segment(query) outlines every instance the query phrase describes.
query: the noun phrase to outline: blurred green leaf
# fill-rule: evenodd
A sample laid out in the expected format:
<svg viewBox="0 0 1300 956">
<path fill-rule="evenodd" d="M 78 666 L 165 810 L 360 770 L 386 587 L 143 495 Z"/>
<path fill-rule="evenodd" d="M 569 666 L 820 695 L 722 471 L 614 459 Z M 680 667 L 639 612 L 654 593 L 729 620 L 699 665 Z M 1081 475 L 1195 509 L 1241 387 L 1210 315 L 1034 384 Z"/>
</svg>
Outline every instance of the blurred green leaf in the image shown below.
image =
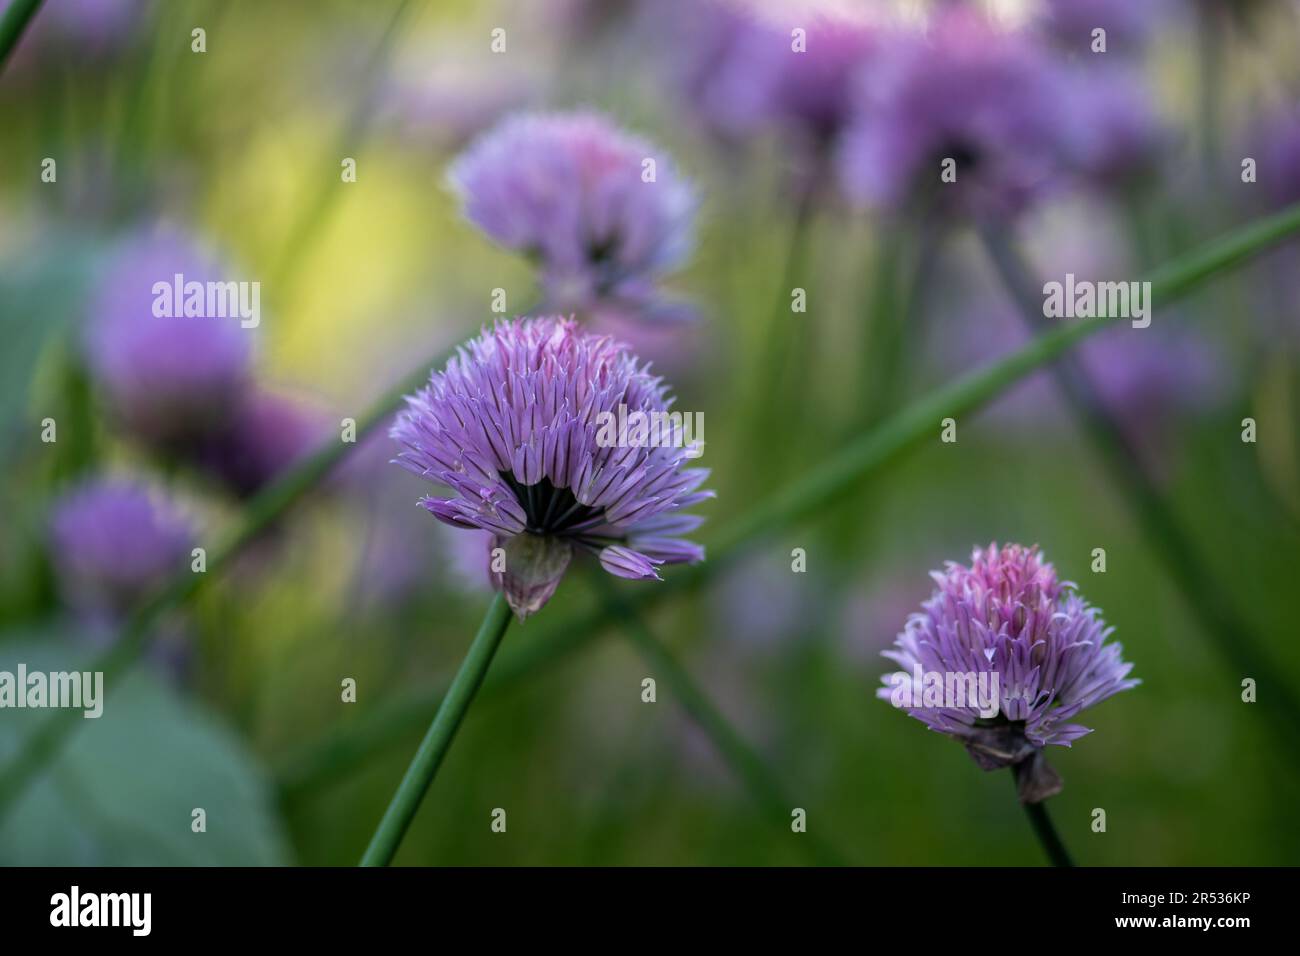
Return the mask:
<svg viewBox="0 0 1300 956">
<path fill-rule="evenodd" d="M 101 718 L 81 720 L 67 747 L 26 794 L 0 832 L 0 865 L 277 865 L 289 862 L 285 840 L 263 774 L 239 741 L 204 710 L 183 699 L 144 666 L 133 671 L 105 703 Z M 64 645 L 26 642 L 0 645 L 0 670 L 14 673 L 20 660 L 31 670 L 67 670 L 91 658 Z M 12 754 L 20 737 L 48 714 L 44 711 L 0 709 L 0 752 Z M 206 813 L 206 833 L 191 831 L 192 810 L 201 807 Z"/>
</svg>

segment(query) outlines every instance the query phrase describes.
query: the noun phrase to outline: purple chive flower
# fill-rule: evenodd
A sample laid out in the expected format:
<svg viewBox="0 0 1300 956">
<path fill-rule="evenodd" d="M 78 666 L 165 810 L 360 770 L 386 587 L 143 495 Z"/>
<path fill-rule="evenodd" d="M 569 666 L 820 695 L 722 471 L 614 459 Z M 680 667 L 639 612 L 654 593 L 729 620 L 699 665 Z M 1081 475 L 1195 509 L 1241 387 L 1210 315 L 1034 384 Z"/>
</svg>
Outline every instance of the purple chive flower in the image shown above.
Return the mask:
<svg viewBox="0 0 1300 956">
<path fill-rule="evenodd" d="M 461 198 L 466 216 L 495 242 L 536 259 L 549 307 L 559 311 L 585 311 L 605 301 L 646 309 L 654 303 L 654 281 L 681 264 L 692 249 L 696 193 L 666 154 L 645 140 L 621 130 L 597 113 L 518 114 L 497 125 L 456 160 L 449 175 L 453 186 Z"/>
<path fill-rule="evenodd" d="M 582 331 L 572 319 L 537 318 L 502 322 L 470 342 L 413 398 L 390 432 L 402 447 L 396 462 L 413 473 L 450 488 L 449 496 L 421 498 L 420 504 L 449 526 L 493 532 L 495 547 L 504 548 L 505 569 L 493 578 L 521 619 L 540 608 L 554 592 L 576 548 L 598 553 L 601 565 L 611 574 L 632 579 L 657 578 L 660 564 L 702 561 L 704 549 L 678 536 L 694 530 L 703 520 L 682 510 L 713 495 L 697 490 L 709 472 L 682 466 L 698 449 L 636 440 L 630 429 L 624 441 L 610 441 L 610 423 L 626 405 L 626 414 L 664 412 L 672 402 L 663 383 L 614 340 Z"/>
<path fill-rule="evenodd" d="M 71 605 L 89 614 L 113 617 L 124 615 L 172 574 L 186 568 L 194 535 L 189 524 L 174 507 L 139 484 L 119 479 L 94 480 L 70 491 L 55 504 L 50 520 L 49 537 L 52 561 L 58 573 L 60 587 Z"/>
<path fill-rule="evenodd" d="M 195 463 L 217 478 L 239 497 L 250 496 L 312 452 L 322 442 L 325 432 L 323 420 L 309 406 L 281 394 L 259 390 L 245 397 L 233 411 L 229 421 L 202 442 L 193 455 Z"/>
<path fill-rule="evenodd" d="M 892 650 L 882 652 L 901 669 L 885 676 L 877 696 L 901 706 L 932 729 L 962 741 L 978 765 L 987 770 L 1016 766 L 1022 802 L 1037 802 L 1060 791 L 1062 782 L 1040 753 L 1048 745 L 1066 746 L 1092 731 L 1072 721 L 1081 711 L 1139 683 L 1127 677 L 1132 665 L 1121 660 L 1122 646 L 1106 640 L 1112 632 L 1069 582 L 1060 582 L 1052 565 L 1043 561 L 1037 547 L 991 545 L 974 551 L 970 567 L 953 562 L 932 576 L 938 586 L 919 612 L 910 615 Z M 961 675 L 975 675 L 983 695 L 976 704 L 946 695 L 946 684 L 957 688 Z"/>
<path fill-rule="evenodd" d="M 215 262 L 186 237 L 173 231 L 130 240 L 112 257 L 90 301 L 86 339 L 87 362 L 114 415 L 135 436 L 150 445 L 168 451 L 183 449 L 222 424 L 242 393 L 250 373 L 252 354 L 252 330 L 243 328 L 238 317 L 183 316 L 161 317 L 155 314 L 155 283 L 174 287 L 176 274 L 184 276 L 184 282 L 224 281 Z"/>
<path fill-rule="evenodd" d="M 1051 183 L 1063 150 L 1057 71 L 1023 35 L 1002 33 L 967 11 L 957 10 L 938 19 L 929 35 L 905 34 L 884 45 L 859 77 L 857 116 L 845 134 L 839 156 L 840 177 L 846 194 L 857 203 L 890 209 L 933 204 L 943 212 L 1004 219 L 1021 211 Z M 948 183 L 940 178 L 947 158 L 955 161 L 956 180 Z"/>
</svg>

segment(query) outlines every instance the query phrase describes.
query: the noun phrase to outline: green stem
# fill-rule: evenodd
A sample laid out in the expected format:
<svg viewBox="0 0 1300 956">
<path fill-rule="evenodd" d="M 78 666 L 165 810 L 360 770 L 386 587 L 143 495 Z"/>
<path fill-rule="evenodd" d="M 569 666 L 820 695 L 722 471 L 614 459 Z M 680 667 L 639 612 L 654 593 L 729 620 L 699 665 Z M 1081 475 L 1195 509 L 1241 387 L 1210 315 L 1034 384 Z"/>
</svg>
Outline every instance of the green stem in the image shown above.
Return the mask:
<svg viewBox="0 0 1300 956">
<path fill-rule="evenodd" d="M 1199 555 L 1197 546 L 1144 468 L 1141 455 L 1105 403 L 1087 370 L 1072 356 L 1062 356 L 1052 370 L 1081 428 L 1091 441 L 1112 482 L 1125 499 L 1136 522 L 1223 658 L 1241 675 L 1284 672 L 1268 656 L 1242 613 L 1218 584 L 1216 577 Z M 1014 303 L 1031 329 L 1041 329 L 1046 323 L 1036 291 L 1041 287 L 1014 243 L 998 229 L 983 232 L 984 245 Z M 1300 704 L 1281 681 L 1266 703 L 1274 719 L 1269 722 L 1294 758 L 1300 761 Z"/>
<path fill-rule="evenodd" d="M 1073 867 L 1074 865 L 1069 853 L 1054 826 L 1046 809 L 1046 801 L 1034 803 L 1022 803 L 1035 834 L 1053 867 Z M 1025 763 L 1012 766 L 1012 778 L 1018 785 L 1020 772 L 1027 767 Z"/>
<path fill-rule="evenodd" d="M 430 726 L 373 836 L 360 864 L 364 866 L 386 866 L 391 862 L 443 760 L 468 709 L 482 683 L 511 619 L 511 612 L 503 595 L 499 591 L 492 600 L 477 633 Z"/>
<path fill-rule="evenodd" d="M 876 292 L 873 298 L 867 337 L 869 346 L 863 359 L 861 408 L 856 422 L 860 428 L 892 409 L 907 375 L 908 344 L 920 340 L 924 334 L 924 298 L 932 279 L 942 237 L 937 224 L 924 219 L 900 240 L 878 239 L 877 263 L 872 270 Z"/>
<path fill-rule="evenodd" d="M 666 582 L 628 596 L 629 605 L 645 608 L 693 586 L 702 586 L 737 559 L 744 548 L 803 519 L 826 511 L 828 505 L 856 488 L 861 480 L 896 460 L 903 453 L 938 434 L 940 420 L 974 412 L 1009 387 L 1118 319 L 1089 319 L 1065 324 L 1038 337 L 1017 351 L 985 366 L 916 402 L 857 440 L 791 485 L 763 501 L 721 535 L 705 563 L 677 570 Z M 1152 298 L 1163 306 L 1191 292 L 1211 276 L 1238 265 L 1300 230 L 1300 203 L 1256 221 L 1183 256 L 1152 274 Z M 277 775 L 282 787 L 298 792 L 336 777 L 339 758 L 362 760 L 372 751 L 368 743 L 390 739 L 405 727 L 410 714 L 438 699 L 441 690 L 426 688 L 411 692 L 409 703 L 395 704 L 363 732 L 367 746 L 358 746 L 345 738 L 357 732 L 349 725 L 290 759 Z M 509 683 L 563 658 L 593 640 L 610 621 L 610 610 L 602 605 L 584 612 L 547 618 L 529 641 L 504 657 L 488 687 Z"/>
<path fill-rule="evenodd" d="M 663 643 L 656 638 L 642 618 L 628 603 L 612 581 L 602 580 L 602 589 L 609 612 L 620 620 L 626 635 L 658 677 L 666 682 L 682 707 L 703 731 L 769 820 L 787 833 L 791 812 L 797 805 L 759 755 L 698 686 L 687 671 Z M 830 844 L 809 832 L 798 835 L 816 861 L 822 864 L 840 866 L 848 864 Z"/>
<path fill-rule="evenodd" d="M 0 19 L 0 73 L 1 75 L 11 53 L 17 45 L 27 27 L 41 5 L 42 0 L 13 0 Z"/>
</svg>

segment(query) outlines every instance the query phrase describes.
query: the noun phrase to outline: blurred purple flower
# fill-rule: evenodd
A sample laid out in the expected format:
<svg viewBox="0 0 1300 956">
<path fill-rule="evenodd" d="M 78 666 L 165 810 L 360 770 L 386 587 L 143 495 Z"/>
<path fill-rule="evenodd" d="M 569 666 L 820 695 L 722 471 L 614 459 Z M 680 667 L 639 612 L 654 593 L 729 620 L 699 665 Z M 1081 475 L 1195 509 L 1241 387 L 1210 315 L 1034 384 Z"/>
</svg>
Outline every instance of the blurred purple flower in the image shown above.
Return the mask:
<svg viewBox="0 0 1300 956">
<path fill-rule="evenodd" d="M 258 390 L 244 397 L 222 427 L 203 440 L 194 453 L 195 463 L 214 476 L 240 497 L 250 496 L 308 455 L 321 443 L 325 435 L 324 422 L 314 409 L 300 401 L 273 392 Z"/>
<path fill-rule="evenodd" d="M 1016 766 L 1022 802 L 1037 802 L 1061 790 L 1061 781 L 1040 754 L 1048 745 L 1067 746 L 1092 730 L 1071 722 L 1081 711 L 1139 683 L 1127 676 L 1133 666 L 1121 660 L 1122 646 L 1106 640 L 1112 632 L 1069 582 L 1060 582 L 1052 565 L 1043 561 L 1036 547 L 990 545 L 987 549 L 974 549 L 970 567 L 949 561 L 943 572 L 931 572 L 937 587 L 918 613 L 912 614 L 885 657 L 899 665 L 900 671 L 884 676 L 877 697 L 903 705 L 908 714 L 934 730 L 960 740 L 983 770 Z M 945 700 L 943 690 L 955 675 L 980 675 L 992 693 L 997 715 L 982 714 L 979 703 Z"/>
<path fill-rule="evenodd" d="M 876 29 L 858 20 L 834 19 L 823 15 L 767 17 L 732 2 L 685 3 L 682 13 L 700 24 L 682 39 L 673 33 L 672 74 L 687 113 L 723 143 L 732 143 L 769 129 L 778 129 L 793 140 L 797 148 L 817 155 L 832 146 L 852 116 L 854 77 L 871 56 L 877 37 Z M 804 32 L 797 42 L 793 33 L 795 28 Z"/>
<path fill-rule="evenodd" d="M 782 55 L 780 70 L 774 91 L 773 108 L 778 122 L 797 132 L 814 146 L 829 145 L 838 137 L 850 120 L 854 104 L 854 77 L 871 56 L 877 43 L 876 31 L 858 22 L 820 17 L 801 28 L 806 30 L 806 50 L 797 53 L 792 47 L 795 41 L 788 30 L 777 35 Z"/>
<path fill-rule="evenodd" d="M 86 341 L 88 366 L 117 418 L 137 437 L 154 447 L 172 451 L 183 449 L 220 426 L 239 399 L 249 378 L 252 353 L 251 330 L 242 328 L 238 318 L 214 317 L 154 316 L 154 283 L 172 284 L 176 274 L 183 274 L 186 282 L 220 281 L 218 264 L 180 233 L 167 231 L 126 241 L 113 255 L 90 300 Z"/>
<path fill-rule="evenodd" d="M 859 78 L 858 114 L 846 134 L 838 160 L 844 191 L 858 203 L 894 209 L 933 201 L 943 212 L 1005 219 L 1021 211 L 1049 185 L 1060 164 L 1063 146 L 1058 71 L 1024 35 L 1002 33 L 968 11 L 956 10 L 938 18 L 929 35 L 901 35 L 880 46 L 880 52 Z M 955 182 L 941 182 L 943 160 L 955 160 Z"/>
<path fill-rule="evenodd" d="M 680 37 L 674 30 L 663 39 L 674 44 L 665 61 L 671 65 L 669 79 L 677 87 L 685 112 L 719 140 L 730 143 L 755 135 L 775 118 L 773 107 L 779 82 L 779 65 L 791 52 L 788 36 L 731 3 L 679 0 L 680 14 L 694 18 L 699 26 Z"/>
<path fill-rule="evenodd" d="M 697 491 L 708 470 L 684 468 L 694 449 L 628 441 L 607 446 L 600 441 L 603 414 L 666 411 L 671 403 L 665 385 L 612 339 L 583 332 L 572 319 L 538 318 L 502 322 L 473 340 L 409 402 L 390 434 L 403 447 L 396 461 L 412 473 L 450 487 L 451 497 L 424 497 L 419 503 L 441 521 L 456 527 L 491 531 L 505 554 L 505 571 L 493 575 L 520 619 L 540 608 L 555 591 L 576 547 L 598 553 L 605 571 L 626 578 L 657 578 L 659 564 L 702 561 L 704 549 L 678 536 L 694 530 L 703 519 L 681 511 L 713 494 Z"/>
<path fill-rule="evenodd" d="M 1225 397 L 1228 374 L 1220 354 L 1199 332 L 1176 328 L 1174 319 L 1142 331 L 1119 327 L 1100 332 L 1078 347 L 1077 354 L 1106 407 L 1110 409 L 1155 479 L 1163 480 L 1175 473 L 1178 462 L 1178 426 L 1211 409 Z M 1026 344 L 1032 336 L 1012 307 L 984 305 L 953 316 L 954 321 L 942 329 L 939 361 L 944 376 L 969 370 Z M 1071 416 L 1050 373 L 1038 373 L 1006 391 L 991 403 L 986 414 L 1010 438 L 1032 436 L 1035 442 L 1060 437 L 1061 427 Z"/>
<path fill-rule="evenodd" d="M 1170 425 L 1177 413 L 1206 407 L 1222 396 L 1224 385 L 1222 358 L 1208 342 L 1192 333 L 1166 331 L 1148 335 L 1117 327 L 1099 334 L 1079 349 L 1084 363 L 1104 399 L 1143 443 Z"/>
<path fill-rule="evenodd" d="M 1257 178 L 1271 203 L 1278 209 L 1300 201 L 1300 112 L 1272 116 L 1254 137 L 1258 151 Z M 1256 151 L 1248 148 L 1243 155 L 1254 156 Z"/>
<path fill-rule="evenodd" d="M 808 636 L 809 629 L 816 624 L 820 593 L 815 581 L 792 570 L 789 558 L 778 552 L 755 556 L 728 570 L 714 589 L 713 613 L 716 633 L 726 636 L 733 648 L 742 650 L 745 655 L 768 655 L 784 647 L 789 648 Z"/>
<path fill-rule="evenodd" d="M 116 617 L 127 613 L 171 574 L 186 568 L 193 537 L 192 528 L 173 506 L 137 483 L 116 479 L 98 479 L 71 490 L 55 503 L 50 520 L 50 556 L 59 576 L 59 585 L 69 604 L 89 614 Z"/>
<path fill-rule="evenodd" d="M 1139 52 L 1149 39 L 1161 17 L 1168 12 L 1168 5 L 1160 0 L 1045 0 L 1042 16 L 1042 27 L 1066 50 L 1092 55 L 1093 31 L 1098 28 L 1106 30 L 1106 52 Z"/>
<path fill-rule="evenodd" d="M 607 301 L 645 311 L 653 305 L 654 281 L 684 262 L 692 248 L 696 193 L 668 156 L 648 142 L 619 129 L 596 113 L 521 114 L 507 119 L 478 140 L 454 162 L 449 177 L 463 204 L 465 215 L 497 243 L 536 259 L 550 310 L 585 311 Z M 653 180 L 648 179 L 650 161 L 653 165 Z"/>
<path fill-rule="evenodd" d="M 479 593 L 490 590 L 493 585 L 493 578 L 490 572 L 490 553 L 494 545 L 494 535 L 487 531 L 478 532 L 439 525 L 442 569 L 450 573 L 448 577 L 453 588 L 471 593 Z"/>
<path fill-rule="evenodd" d="M 846 595 L 838 617 L 835 647 L 845 661 L 854 667 L 868 670 L 873 676 L 881 673 L 880 653 L 892 644 L 899 620 L 903 619 L 923 600 L 928 589 L 915 575 L 898 569 L 874 572 Z"/>
<path fill-rule="evenodd" d="M 374 501 L 362 532 L 364 543 L 358 554 L 354 591 L 361 605 L 371 608 L 402 609 L 417 601 L 441 600 L 449 593 L 480 596 L 492 590 L 489 563 L 493 534 L 485 531 L 468 531 L 434 522 L 433 535 L 424 522 L 411 522 L 408 508 L 394 508 L 392 499 Z"/>
<path fill-rule="evenodd" d="M 1172 143 L 1171 132 L 1163 124 L 1144 78 L 1137 71 L 1119 67 L 1075 69 L 1067 73 L 1061 110 L 1065 116 L 1066 158 L 1076 171 L 1093 184 L 1106 188 L 1121 188 L 1141 182 L 1156 172 L 1158 163 Z"/>
<path fill-rule="evenodd" d="M 1255 158 L 1257 184 L 1246 187 L 1260 210 L 1275 211 L 1300 202 L 1300 111 L 1293 107 L 1267 115 L 1250 125 L 1238 147 L 1240 156 Z M 1284 246 L 1265 254 L 1259 275 L 1262 281 L 1251 283 L 1251 294 L 1257 304 L 1247 324 L 1261 351 L 1276 355 L 1280 346 L 1293 350 L 1300 346 L 1300 295 L 1297 290 L 1300 273 L 1300 253 L 1292 246 Z"/>
</svg>

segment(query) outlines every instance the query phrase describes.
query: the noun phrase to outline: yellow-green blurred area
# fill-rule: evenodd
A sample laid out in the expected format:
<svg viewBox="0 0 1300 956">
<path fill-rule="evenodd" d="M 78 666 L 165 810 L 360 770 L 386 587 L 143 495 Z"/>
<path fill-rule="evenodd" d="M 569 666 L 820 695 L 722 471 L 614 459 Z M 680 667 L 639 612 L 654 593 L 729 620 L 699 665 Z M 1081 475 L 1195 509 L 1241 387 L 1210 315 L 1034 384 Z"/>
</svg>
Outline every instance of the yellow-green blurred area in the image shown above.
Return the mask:
<svg viewBox="0 0 1300 956">
<path fill-rule="evenodd" d="M 0 78 L 0 490 L 0 669 L 82 667 L 113 640 L 69 607 L 50 553 L 49 510 L 65 490 L 96 474 L 136 477 L 180 504 L 211 554 L 247 505 L 194 470 L 156 459 L 121 434 L 84 369 L 84 334 L 95 286 L 118 243 L 164 223 L 222 252 L 232 278 L 261 282 L 256 380 L 309 406 L 328 444 L 407 374 L 495 320 L 493 293 L 504 289 L 508 314 L 528 312 L 539 293 L 528 261 L 494 245 L 463 218 L 445 175 L 454 155 L 501 117 L 523 109 L 595 108 L 669 152 L 701 193 L 693 256 L 664 283 L 701 313 L 683 329 L 628 331 L 634 347 L 673 383 L 680 410 L 703 412 L 713 501 L 698 537 L 706 546 L 769 497 L 919 396 L 1027 341 L 971 231 L 955 227 L 932 252 L 920 290 L 908 291 L 915 229 L 828 198 L 815 212 L 789 268 L 800 167 L 780 133 L 720 144 L 693 122 L 673 82 L 675 53 L 699 25 L 689 3 L 287 0 L 48 1 Z M 962 748 L 876 699 L 886 648 L 932 587 L 928 572 L 993 540 L 1036 544 L 1103 614 L 1143 683 L 1080 716 L 1096 732 L 1049 756 L 1066 781 L 1050 812 L 1078 862 L 1090 865 L 1279 865 L 1300 854 L 1300 751 L 1241 690 L 1249 678 L 1261 697 L 1300 685 L 1296 597 L 1300 548 L 1300 337 L 1294 249 L 1217 280 L 1154 321 L 1185 330 L 1196 358 L 1142 372 L 1118 412 L 1221 592 L 1274 668 L 1242 674 L 1227 663 L 1046 374 L 956 425 L 957 442 L 928 441 L 805 524 L 765 538 L 725 571 L 656 605 L 645 620 L 774 773 L 817 835 L 852 863 L 1002 865 L 1043 862 L 1008 773 L 981 772 Z M 359 859 L 491 597 L 453 531 L 415 505 L 430 487 L 386 462 L 397 452 L 380 427 L 345 463 L 158 625 L 154 647 L 0 823 L 0 864 L 353 864 Z M 546 633 L 547 624 L 599 605 L 598 567 L 577 564 L 543 612 L 507 632 L 502 652 L 395 861 L 399 864 L 805 864 L 805 837 L 766 813 L 616 625 L 592 635 Z M 1178 5 L 1141 63 L 1173 135 L 1158 179 L 1119 199 L 1064 190 L 1031 212 L 1018 231 L 1037 268 L 1059 276 L 1076 262 L 1117 262 L 1133 277 L 1260 213 L 1265 204 L 1239 187 L 1239 159 L 1269 112 L 1295 103 L 1296 6 L 1259 2 L 1206 37 L 1199 3 Z M 44 715 L 0 709 L 0 762 Z M 941 4 L 906 2 L 871 10 L 892 24 L 914 24 Z M 525 662 L 539 636 L 572 640 L 572 651 Z M 990 5 L 1010 29 L 1036 14 L 1028 2 Z M 1222 184 L 1204 168 L 1207 141 L 1216 149 Z M 791 312 L 791 285 L 806 290 L 807 311 Z M 1257 442 L 1242 442 L 1243 418 L 1257 422 Z M 643 701 L 644 678 L 658 678 L 655 702 Z M 58 441 L 42 441 L 44 420 L 58 422 Z M 506 51 L 492 52 L 492 30 L 505 29 Z"/>
</svg>

